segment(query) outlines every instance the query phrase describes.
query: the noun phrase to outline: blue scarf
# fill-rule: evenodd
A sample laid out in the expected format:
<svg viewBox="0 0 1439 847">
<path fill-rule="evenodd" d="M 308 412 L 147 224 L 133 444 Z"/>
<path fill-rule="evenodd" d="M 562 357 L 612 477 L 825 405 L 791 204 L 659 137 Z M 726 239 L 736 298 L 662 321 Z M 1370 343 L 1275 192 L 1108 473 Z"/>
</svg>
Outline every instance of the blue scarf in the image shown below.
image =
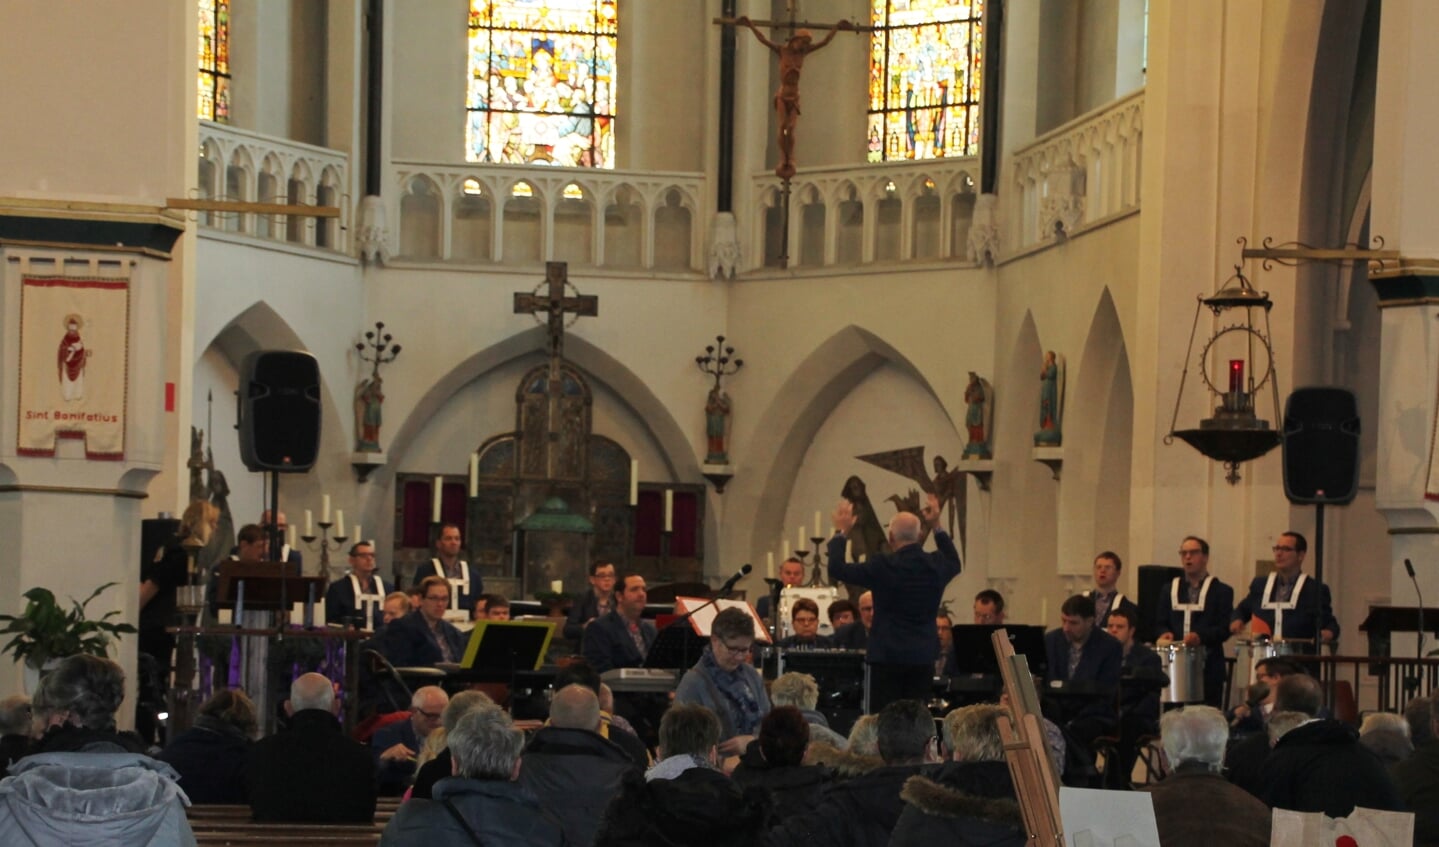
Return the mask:
<svg viewBox="0 0 1439 847">
<path fill-rule="evenodd" d="M 711 647 L 707 646 L 700 660 L 700 669 L 728 702 L 729 711 L 733 718 L 733 730 L 735 735 L 752 735 L 757 732 L 761 719 L 760 704 L 754 693 L 746 683 L 746 666 L 742 664 L 733 671 L 724 671 L 716 662 Z"/>
</svg>

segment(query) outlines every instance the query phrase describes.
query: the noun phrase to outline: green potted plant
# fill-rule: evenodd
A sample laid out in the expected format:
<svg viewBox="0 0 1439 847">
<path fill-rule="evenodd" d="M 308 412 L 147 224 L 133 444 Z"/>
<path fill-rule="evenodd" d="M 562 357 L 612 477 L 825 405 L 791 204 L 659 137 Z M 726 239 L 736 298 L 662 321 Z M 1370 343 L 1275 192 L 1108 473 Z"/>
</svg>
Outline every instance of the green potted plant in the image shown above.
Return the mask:
<svg viewBox="0 0 1439 847">
<path fill-rule="evenodd" d="M 51 591 L 42 587 L 31 588 L 22 595 L 28 600 L 25 610 L 19 615 L 0 614 L 0 619 L 5 625 L 0 634 L 15 636 L 0 649 L 0 653 L 9 653 L 38 674 L 49 662 L 82 653 L 106 657 L 112 638 L 138 632 L 133 625 L 110 620 L 122 612 L 112 609 L 99 619 L 86 618 L 87 605 L 104 591 L 118 583 L 110 582 L 98 587 L 83 603 L 70 598 L 72 606 L 68 611 L 62 608 Z"/>
</svg>

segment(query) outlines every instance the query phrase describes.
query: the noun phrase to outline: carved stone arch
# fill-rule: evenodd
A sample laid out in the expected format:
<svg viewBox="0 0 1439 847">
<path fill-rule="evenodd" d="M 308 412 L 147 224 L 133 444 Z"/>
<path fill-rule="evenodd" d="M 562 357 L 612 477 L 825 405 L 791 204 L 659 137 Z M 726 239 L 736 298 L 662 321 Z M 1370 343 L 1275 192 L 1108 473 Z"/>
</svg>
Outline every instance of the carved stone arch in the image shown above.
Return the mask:
<svg viewBox="0 0 1439 847">
<path fill-rule="evenodd" d="M 437 259 L 441 257 L 442 213 L 446 208 L 444 187 L 427 174 L 406 174 L 400 191 L 398 228 L 400 245 L 399 256 L 416 259 Z"/>
<path fill-rule="evenodd" d="M 1017 610 L 1015 614 L 1038 618 L 1038 598 L 1053 591 L 1057 542 L 1058 485 L 1050 469 L 1034 460 L 1033 433 L 1038 427 L 1040 385 L 1038 378 L 1044 351 L 1033 313 L 1027 310 L 1008 345 L 1008 354 L 998 363 L 996 385 L 993 508 L 995 514 L 1024 514 L 1024 533 L 1002 534 L 993 539 L 991 576 L 1021 577 L 1025 595 L 1035 598 L 1027 610 Z M 1003 340 L 996 345 L 1003 351 Z"/>
<path fill-rule="evenodd" d="M 671 184 L 658 192 L 652 218 L 655 267 L 678 270 L 691 268 L 694 260 L 695 228 L 697 217 L 694 200 L 684 188 Z"/>
</svg>

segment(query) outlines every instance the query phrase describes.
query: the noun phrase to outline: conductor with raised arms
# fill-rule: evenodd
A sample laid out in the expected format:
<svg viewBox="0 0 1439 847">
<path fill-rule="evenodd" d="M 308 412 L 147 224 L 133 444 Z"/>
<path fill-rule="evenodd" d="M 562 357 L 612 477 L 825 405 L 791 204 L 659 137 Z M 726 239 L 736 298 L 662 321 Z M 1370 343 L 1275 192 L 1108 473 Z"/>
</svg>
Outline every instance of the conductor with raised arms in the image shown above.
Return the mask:
<svg viewBox="0 0 1439 847">
<path fill-rule="evenodd" d="M 889 522 L 888 538 L 892 553 L 875 553 L 864 563 L 845 562 L 847 535 L 856 523 L 849 500 L 841 500 L 832 517 L 837 531 L 828 544 L 828 572 L 831 581 L 842 581 L 871 589 L 875 616 L 868 640 L 867 655 L 871 680 L 870 711 L 877 712 L 894 699 L 927 698 L 939 649 L 936 615 L 945 586 L 961 571 L 961 560 L 952 539 L 939 525 L 940 511 L 937 496 L 929 493 L 922 517 L 904 511 Z M 933 554 L 922 550 L 925 526 L 932 530 L 937 549 Z"/>
</svg>

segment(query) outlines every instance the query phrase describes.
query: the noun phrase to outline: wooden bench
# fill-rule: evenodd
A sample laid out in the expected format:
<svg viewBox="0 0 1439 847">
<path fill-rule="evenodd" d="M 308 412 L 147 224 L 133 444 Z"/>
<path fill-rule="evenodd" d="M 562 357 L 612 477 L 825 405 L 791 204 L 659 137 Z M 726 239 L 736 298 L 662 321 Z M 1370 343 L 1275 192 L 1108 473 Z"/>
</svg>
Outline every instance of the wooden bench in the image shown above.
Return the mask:
<svg viewBox="0 0 1439 847">
<path fill-rule="evenodd" d="M 245 805 L 195 805 L 187 809 L 187 817 L 198 844 L 207 847 L 223 847 L 228 844 L 237 847 L 267 847 L 283 845 L 302 845 L 306 847 L 366 847 L 377 844 L 385 827 L 400 805 L 398 798 L 381 798 L 377 805 L 374 821 L 370 823 L 289 823 L 252 821 L 250 808 Z"/>
</svg>

